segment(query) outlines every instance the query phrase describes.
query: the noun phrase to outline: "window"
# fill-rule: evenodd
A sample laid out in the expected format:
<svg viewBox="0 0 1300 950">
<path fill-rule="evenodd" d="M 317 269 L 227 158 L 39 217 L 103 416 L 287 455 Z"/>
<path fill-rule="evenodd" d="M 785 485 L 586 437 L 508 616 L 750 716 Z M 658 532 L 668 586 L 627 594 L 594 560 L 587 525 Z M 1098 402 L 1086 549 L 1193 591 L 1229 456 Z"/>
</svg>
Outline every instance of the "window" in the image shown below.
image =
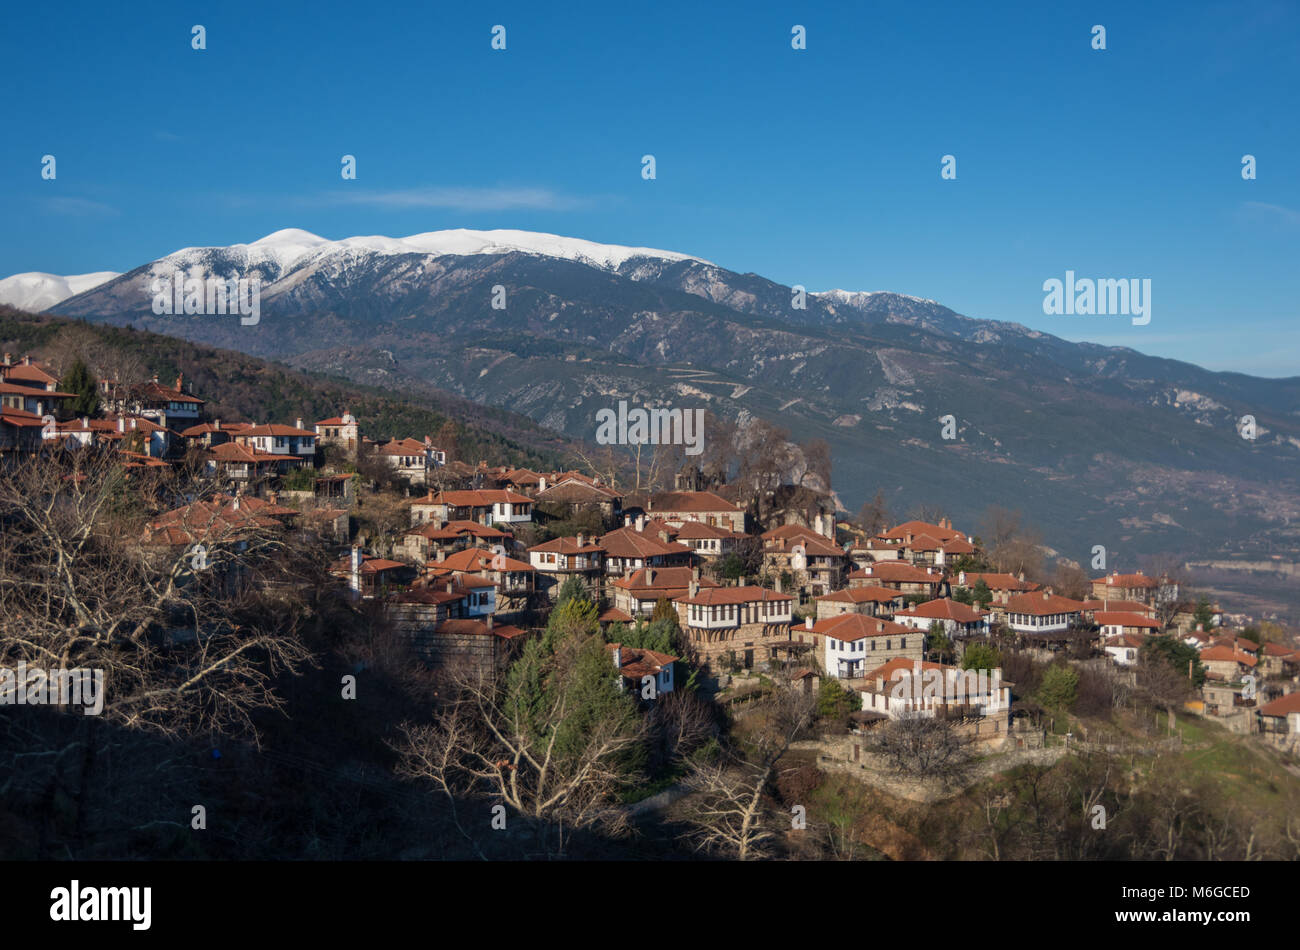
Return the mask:
<svg viewBox="0 0 1300 950">
<path fill-rule="evenodd" d="M 900 640 L 900 649 L 906 650 L 907 646 L 907 641 L 905 637 Z"/>
</svg>

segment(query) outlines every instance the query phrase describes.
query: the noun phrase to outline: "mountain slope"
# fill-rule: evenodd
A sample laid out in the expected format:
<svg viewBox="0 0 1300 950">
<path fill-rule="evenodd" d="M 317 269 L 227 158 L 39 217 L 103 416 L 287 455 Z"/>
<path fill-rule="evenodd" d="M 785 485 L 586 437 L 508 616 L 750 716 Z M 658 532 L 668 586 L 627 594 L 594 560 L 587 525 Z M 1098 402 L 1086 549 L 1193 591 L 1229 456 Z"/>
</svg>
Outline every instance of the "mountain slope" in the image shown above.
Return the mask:
<svg viewBox="0 0 1300 950">
<path fill-rule="evenodd" d="M 832 444 L 838 493 L 851 508 L 882 488 L 896 510 L 936 502 L 969 525 L 992 503 L 1021 508 L 1063 552 L 1080 561 L 1102 543 L 1122 567 L 1144 552 L 1298 552 L 1300 527 L 1300 379 L 1272 380 L 1210 371 L 1126 349 L 1068 342 L 1015 324 L 966 318 L 934 302 L 895 294 L 809 293 L 804 310 L 792 308 L 792 290 L 754 274 L 739 274 L 686 254 L 596 245 L 523 232 L 435 232 L 406 239 L 360 238 L 331 243 L 302 232 L 279 232 L 249 246 L 188 249 L 142 266 L 57 305 L 60 313 L 151 328 L 414 394 L 439 387 L 480 403 L 514 410 L 581 439 L 594 436 L 596 412 L 621 400 L 768 418 L 789 428 L 800 441 L 820 435 Z M 191 277 L 257 277 L 263 281 L 260 325 L 247 327 L 229 316 L 154 316 L 149 283 L 179 270 Z M 1238 436 L 1237 421 L 1249 413 L 1258 421 L 1257 440 Z M 944 439 L 942 418 L 953 415 L 958 438 Z M 497 288 L 504 288 L 505 307 L 493 308 Z"/>
<path fill-rule="evenodd" d="M 197 345 L 178 338 L 108 326 L 93 326 L 63 318 L 31 315 L 0 305 L 0 341 L 7 352 L 40 354 L 48 349 L 61 351 L 61 342 L 71 337 L 72 349 L 118 350 L 140 360 L 140 370 L 169 381 L 182 372 L 204 402 L 207 416 L 232 420 L 292 422 L 299 415 L 309 423 L 350 409 L 362 422 L 364 436 L 375 439 L 435 436 L 448 419 L 459 423 L 461 456 L 472 464 L 480 459 L 528 467 L 565 467 L 574 461 L 574 449 L 590 450 L 519 415 L 478 405 L 447 393 L 427 389 L 416 399 L 379 387 L 298 371 L 235 352 Z"/>
</svg>

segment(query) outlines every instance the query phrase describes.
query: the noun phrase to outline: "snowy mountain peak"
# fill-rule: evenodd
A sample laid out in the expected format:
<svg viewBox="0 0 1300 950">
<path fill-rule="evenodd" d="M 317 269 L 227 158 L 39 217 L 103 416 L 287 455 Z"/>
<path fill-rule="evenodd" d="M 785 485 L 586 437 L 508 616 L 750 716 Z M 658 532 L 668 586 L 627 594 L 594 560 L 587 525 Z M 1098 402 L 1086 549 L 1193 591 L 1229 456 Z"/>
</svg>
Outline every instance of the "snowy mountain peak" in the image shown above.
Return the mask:
<svg viewBox="0 0 1300 950">
<path fill-rule="evenodd" d="M 523 253 L 572 260 L 614 270 L 633 257 L 650 257 L 673 261 L 694 261 L 710 263 L 692 255 L 650 248 L 605 244 L 546 233 L 515 230 L 482 231 L 466 229 L 434 231 L 396 238 L 379 235 L 350 237 L 335 241 L 324 238 L 303 229 L 289 228 L 274 232 L 248 244 L 238 244 L 225 248 L 185 248 L 170 254 L 168 258 L 185 257 L 205 251 L 224 250 L 243 253 L 250 263 L 271 260 L 286 270 L 305 260 L 343 252 L 359 252 L 383 255 L 420 254 L 433 256 Z"/>
<path fill-rule="evenodd" d="M 6 304 L 26 311 L 39 312 L 75 295 L 91 289 L 120 275 L 116 272 L 99 272 L 77 275 L 62 276 L 39 272 L 30 272 L 13 275 L 0 280 L 0 304 Z"/>
</svg>

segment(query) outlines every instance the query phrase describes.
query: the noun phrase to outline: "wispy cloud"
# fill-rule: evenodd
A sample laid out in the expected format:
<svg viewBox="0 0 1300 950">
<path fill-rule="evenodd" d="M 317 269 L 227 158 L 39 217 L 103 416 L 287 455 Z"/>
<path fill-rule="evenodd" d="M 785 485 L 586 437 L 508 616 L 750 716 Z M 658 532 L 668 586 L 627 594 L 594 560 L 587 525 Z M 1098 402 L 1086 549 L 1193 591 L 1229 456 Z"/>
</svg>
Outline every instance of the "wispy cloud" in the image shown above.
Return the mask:
<svg viewBox="0 0 1300 950">
<path fill-rule="evenodd" d="M 561 194 L 549 188 L 475 187 L 429 187 L 397 190 L 336 190 L 306 201 L 313 203 L 356 205 L 397 210 L 412 209 L 442 209 L 471 212 L 521 210 L 563 211 L 587 207 L 591 200 Z"/>
<path fill-rule="evenodd" d="M 1279 225 L 1290 228 L 1300 227 L 1300 211 L 1279 205 L 1253 201 L 1243 202 L 1241 209 L 1243 217 L 1250 221 L 1260 221 Z"/>
<path fill-rule="evenodd" d="M 114 216 L 120 213 L 116 208 L 103 203 L 83 198 L 62 196 L 43 199 L 43 204 L 46 210 L 52 213 L 73 216 Z"/>
</svg>

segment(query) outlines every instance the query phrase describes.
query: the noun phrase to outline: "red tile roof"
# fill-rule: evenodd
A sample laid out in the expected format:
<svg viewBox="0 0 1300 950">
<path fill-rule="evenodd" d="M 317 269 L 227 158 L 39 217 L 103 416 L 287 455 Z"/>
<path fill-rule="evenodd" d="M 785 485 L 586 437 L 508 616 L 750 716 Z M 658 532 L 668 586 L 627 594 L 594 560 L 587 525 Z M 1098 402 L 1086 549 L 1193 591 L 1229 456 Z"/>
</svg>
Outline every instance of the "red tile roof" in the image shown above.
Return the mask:
<svg viewBox="0 0 1300 950">
<path fill-rule="evenodd" d="M 909 659 L 905 657 L 899 657 L 889 661 L 867 673 L 864 678 L 867 682 L 864 687 L 868 689 L 877 682 L 890 683 L 901 677 L 897 674 L 912 675 L 918 666 L 923 671 L 935 670 L 944 672 L 957 671 L 957 667 L 936 663 Z M 865 688 L 860 685 L 859 689 Z"/>
<path fill-rule="evenodd" d="M 688 590 L 693 578 L 693 567 L 660 567 L 650 569 L 653 573 L 653 580 L 647 580 L 647 569 L 640 569 L 633 572 L 627 577 L 613 580 L 613 586 L 641 596 L 658 593 L 671 599 Z M 720 586 L 708 578 L 702 578 L 698 582 L 701 590 Z"/>
<path fill-rule="evenodd" d="M 589 554 L 602 552 L 605 550 L 599 544 L 587 543 L 580 547 L 576 537 L 558 537 L 549 541 L 527 548 L 530 553 L 535 551 L 547 553 L 557 553 L 569 555 L 584 553 Z"/>
<path fill-rule="evenodd" d="M 1006 612 L 1039 616 L 1067 613 L 1078 613 L 1083 609 L 1082 602 L 1045 592 L 1033 592 L 1011 596 L 1005 606 Z"/>
<path fill-rule="evenodd" d="M 692 551 L 691 547 L 675 542 L 665 542 L 655 534 L 648 532 L 637 532 L 633 527 L 623 527 L 610 532 L 600 537 L 599 544 L 611 557 L 632 559 L 672 555 L 677 554 L 690 555 Z"/>
<path fill-rule="evenodd" d="M 1093 616 L 1097 624 L 1103 626 L 1112 626 L 1137 627 L 1146 629 L 1159 630 L 1161 625 L 1156 621 L 1144 615 L 1132 612 L 1112 611 L 1096 611 Z"/>
<path fill-rule="evenodd" d="M 481 489 L 479 490 L 455 490 L 432 493 L 413 503 L 423 505 L 449 505 L 453 507 L 489 507 L 495 504 L 533 504 L 533 499 L 509 490 L 499 489 Z"/>
<path fill-rule="evenodd" d="M 623 646 L 617 643 L 606 644 L 606 649 L 612 655 L 615 650 L 621 650 L 621 659 L 620 671 L 624 677 L 639 679 L 643 676 L 657 674 L 673 663 L 677 662 L 679 658 L 647 649 Z"/>
<path fill-rule="evenodd" d="M 775 592 L 761 587 L 751 585 L 739 587 L 719 587 L 703 589 L 693 598 L 685 597 L 677 598 L 678 603 L 706 606 L 715 605 L 730 605 L 754 602 L 793 601 L 792 596 Z"/>
<path fill-rule="evenodd" d="M 1300 713 L 1300 692 L 1293 692 L 1261 706 L 1259 710 L 1260 715 L 1271 717 L 1284 717 L 1293 713 Z"/>
<path fill-rule="evenodd" d="M 1201 651 L 1200 658 L 1202 662 L 1235 662 L 1250 667 L 1256 666 L 1258 662 L 1256 657 L 1248 653 L 1225 646 L 1213 646 Z"/>
<path fill-rule="evenodd" d="M 1092 579 L 1092 585 L 1104 585 L 1124 588 L 1142 588 L 1151 589 L 1159 586 L 1159 580 L 1140 573 L 1122 574 L 1116 572 L 1109 575 Z"/>
<path fill-rule="evenodd" d="M 875 602 L 882 603 L 902 600 L 905 596 L 902 592 L 893 589 L 873 586 L 849 588 L 822 596 L 817 600 L 824 601 L 854 603 Z"/>
<path fill-rule="evenodd" d="M 870 564 L 849 574 L 849 579 L 868 579 L 893 583 L 920 583 L 937 584 L 943 580 L 942 574 L 913 566 L 904 562 L 882 561 Z"/>
<path fill-rule="evenodd" d="M 666 492 L 653 494 L 650 499 L 650 510 L 657 512 L 688 512 L 692 513 L 713 512 L 739 513 L 742 509 L 711 491 L 684 491 L 682 492 Z"/>
<path fill-rule="evenodd" d="M 316 433 L 311 430 L 301 429 L 291 426 L 276 424 L 267 424 L 263 425 L 251 425 L 243 428 L 235 434 L 241 437 L 304 437 L 316 438 Z"/>
<path fill-rule="evenodd" d="M 910 608 L 898 612 L 897 616 L 910 616 L 927 619 L 951 620 L 965 624 L 978 622 L 989 615 L 983 611 L 947 598 L 941 598 L 922 603 Z"/>
<path fill-rule="evenodd" d="M 843 641 L 854 641 L 868 637 L 917 635 L 919 631 L 908 626 L 856 613 L 847 613 L 839 616 L 822 620 L 814 624 L 812 632 Z"/>
</svg>

